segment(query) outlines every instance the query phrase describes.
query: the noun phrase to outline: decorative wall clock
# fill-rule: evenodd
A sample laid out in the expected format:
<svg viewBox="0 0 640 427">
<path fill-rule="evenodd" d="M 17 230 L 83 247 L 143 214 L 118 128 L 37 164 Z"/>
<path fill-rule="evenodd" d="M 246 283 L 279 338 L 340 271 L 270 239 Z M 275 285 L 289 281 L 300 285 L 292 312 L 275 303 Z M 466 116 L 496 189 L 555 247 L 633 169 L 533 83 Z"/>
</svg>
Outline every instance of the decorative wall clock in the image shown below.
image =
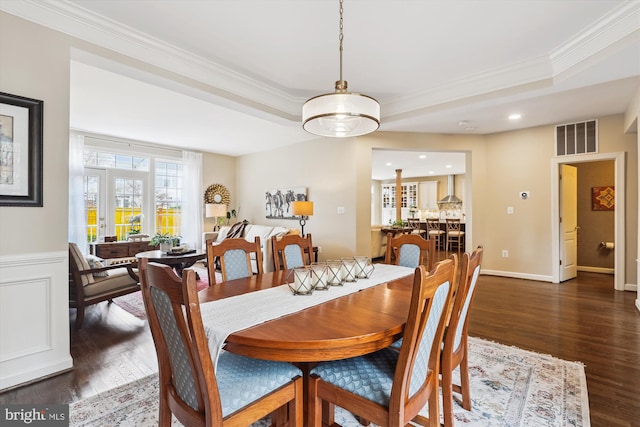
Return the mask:
<svg viewBox="0 0 640 427">
<path fill-rule="evenodd" d="M 228 206 L 230 205 L 230 194 L 227 188 L 220 184 L 211 184 L 206 190 L 204 196 L 204 203 L 213 203 L 224 204 Z"/>
</svg>

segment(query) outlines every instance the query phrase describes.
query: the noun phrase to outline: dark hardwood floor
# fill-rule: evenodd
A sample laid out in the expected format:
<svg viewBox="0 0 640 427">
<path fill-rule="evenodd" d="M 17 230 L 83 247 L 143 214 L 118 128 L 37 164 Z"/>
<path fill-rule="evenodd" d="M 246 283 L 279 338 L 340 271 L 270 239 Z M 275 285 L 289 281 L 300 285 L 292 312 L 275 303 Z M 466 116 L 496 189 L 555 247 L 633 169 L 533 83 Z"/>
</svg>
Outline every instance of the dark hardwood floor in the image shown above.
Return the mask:
<svg viewBox="0 0 640 427">
<path fill-rule="evenodd" d="M 555 284 L 490 276 L 481 276 L 471 313 L 470 335 L 573 361 L 585 363 L 592 427 L 640 426 L 640 316 L 634 305 L 636 292 L 613 291 L 613 276 L 590 273 L 579 273 L 578 278 L 561 284 Z M 79 332 L 71 332 L 71 350 L 75 367 L 73 371 L 8 391 L 0 394 L 0 403 L 69 403 L 148 375 L 157 370 L 155 351 L 146 322 L 134 317 L 116 305 L 104 302 L 88 309 L 83 329 Z M 75 310 L 70 310 L 70 328 L 75 318 Z"/>
</svg>

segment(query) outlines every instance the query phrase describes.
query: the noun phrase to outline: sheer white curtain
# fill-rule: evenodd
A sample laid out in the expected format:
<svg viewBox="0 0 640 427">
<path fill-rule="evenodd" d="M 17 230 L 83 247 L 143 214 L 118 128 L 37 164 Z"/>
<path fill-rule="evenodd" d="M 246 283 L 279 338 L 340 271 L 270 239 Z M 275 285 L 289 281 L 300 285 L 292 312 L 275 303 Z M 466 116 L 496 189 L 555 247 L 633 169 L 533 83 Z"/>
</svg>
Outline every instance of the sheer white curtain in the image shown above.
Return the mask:
<svg viewBox="0 0 640 427">
<path fill-rule="evenodd" d="M 188 151 L 182 151 L 183 167 L 183 183 L 181 233 L 181 243 L 186 244 L 191 248 L 200 249 L 202 244 L 203 216 L 203 199 L 202 176 L 202 154 Z"/>
<path fill-rule="evenodd" d="M 83 176 L 84 174 L 84 136 L 70 133 L 69 150 L 69 207 L 68 240 L 77 244 L 82 253 L 87 254 L 87 227 L 85 214 Z"/>
</svg>

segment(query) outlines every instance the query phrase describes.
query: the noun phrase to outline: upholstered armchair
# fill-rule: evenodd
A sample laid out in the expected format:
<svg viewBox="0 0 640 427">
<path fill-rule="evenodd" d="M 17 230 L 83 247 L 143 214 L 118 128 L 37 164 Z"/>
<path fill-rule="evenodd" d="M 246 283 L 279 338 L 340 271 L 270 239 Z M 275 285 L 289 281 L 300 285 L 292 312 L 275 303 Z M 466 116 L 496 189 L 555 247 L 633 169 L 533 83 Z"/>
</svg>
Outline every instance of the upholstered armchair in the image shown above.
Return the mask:
<svg viewBox="0 0 640 427">
<path fill-rule="evenodd" d="M 77 313 L 75 326 L 78 331 L 81 327 L 84 319 L 85 306 L 105 301 L 140 290 L 138 274 L 130 263 L 96 267 L 92 268 L 87 260 L 75 243 L 69 243 L 69 306 L 77 309 Z"/>
</svg>

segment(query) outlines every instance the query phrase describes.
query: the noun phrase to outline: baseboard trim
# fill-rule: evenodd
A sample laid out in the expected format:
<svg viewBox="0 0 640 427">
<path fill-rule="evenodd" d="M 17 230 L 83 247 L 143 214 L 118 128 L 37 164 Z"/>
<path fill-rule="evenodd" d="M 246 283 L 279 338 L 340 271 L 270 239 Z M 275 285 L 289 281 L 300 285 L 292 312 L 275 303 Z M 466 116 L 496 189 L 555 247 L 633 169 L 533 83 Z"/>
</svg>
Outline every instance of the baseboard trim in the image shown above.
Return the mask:
<svg viewBox="0 0 640 427">
<path fill-rule="evenodd" d="M 538 275 L 532 274 L 507 271 L 491 270 L 481 269 L 480 274 L 496 276 L 507 277 L 521 279 L 537 281 L 548 282 L 552 282 L 552 277 L 550 276 Z"/>
</svg>

